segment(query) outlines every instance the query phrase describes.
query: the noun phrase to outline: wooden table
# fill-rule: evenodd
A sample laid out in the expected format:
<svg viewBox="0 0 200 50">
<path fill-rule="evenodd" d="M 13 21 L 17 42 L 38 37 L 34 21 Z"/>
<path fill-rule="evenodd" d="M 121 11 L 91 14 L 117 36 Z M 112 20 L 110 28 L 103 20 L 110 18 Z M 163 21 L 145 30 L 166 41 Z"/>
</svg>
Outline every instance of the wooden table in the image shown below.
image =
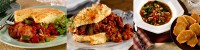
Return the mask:
<svg viewBox="0 0 200 50">
<path fill-rule="evenodd" d="M 10 46 L 1 42 L 0 43 L 0 50 L 66 50 L 66 44 L 64 44 L 57 46 L 48 48 L 34 49 L 29 49 L 19 48 L 11 46 Z M 22 9 L 34 6 L 45 5 L 51 5 L 48 3 L 42 3 L 38 2 L 35 0 L 17 0 L 17 4 L 18 2 L 20 4 Z"/>
</svg>

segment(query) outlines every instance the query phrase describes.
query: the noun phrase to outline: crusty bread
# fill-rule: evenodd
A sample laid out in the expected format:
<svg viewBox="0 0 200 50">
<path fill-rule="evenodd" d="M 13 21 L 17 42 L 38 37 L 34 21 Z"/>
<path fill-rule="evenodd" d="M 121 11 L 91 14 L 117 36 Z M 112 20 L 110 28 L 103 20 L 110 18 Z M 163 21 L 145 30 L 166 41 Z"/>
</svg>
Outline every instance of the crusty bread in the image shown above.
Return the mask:
<svg viewBox="0 0 200 50">
<path fill-rule="evenodd" d="M 105 18 L 111 14 L 111 9 L 105 5 L 103 4 L 93 4 L 92 7 L 89 7 L 85 8 L 79 12 L 75 18 L 74 19 L 74 26 L 77 27 L 79 26 L 88 24 L 97 23 L 101 21 Z"/>
<path fill-rule="evenodd" d="M 73 38 L 75 41 L 82 42 L 91 42 L 89 43 L 93 45 L 96 44 L 101 44 L 106 42 L 107 41 L 106 34 L 107 33 L 103 32 L 101 33 L 100 33 L 92 35 L 81 35 L 73 34 Z"/>
<path fill-rule="evenodd" d="M 57 9 L 53 8 L 26 8 L 28 9 L 24 9 L 16 11 L 14 13 L 15 22 L 22 22 L 24 19 L 29 18 L 33 18 L 36 23 L 53 23 L 55 19 L 63 16 L 64 14 L 65 16 L 65 13 Z"/>
</svg>

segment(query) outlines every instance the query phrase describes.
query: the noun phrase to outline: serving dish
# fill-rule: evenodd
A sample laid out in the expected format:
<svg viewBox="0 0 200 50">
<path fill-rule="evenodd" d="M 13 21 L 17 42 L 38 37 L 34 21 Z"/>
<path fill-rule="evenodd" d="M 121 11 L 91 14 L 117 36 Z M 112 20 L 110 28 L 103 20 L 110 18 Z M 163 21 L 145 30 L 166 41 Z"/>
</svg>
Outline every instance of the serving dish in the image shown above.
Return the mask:
<svg viewBox="0 0 200 50">
<path fill-rule="evenodd" d="M 72 38 L 72 33 L 68 33 L 67 35 L 68 39 L 67 42 L 68 40 L 67 49 L 68 50 L 84 49 L 82 50 L 86 49 L 86 50 L 90 49 L 94 50 L 92 49 L 97 50 L 103 50 L 101 49 L 106 50 L 127 50 L 133 45 L 133 41 L 132 38 L 128 40 L 122 41 L 124 42 L 117 43 L 111 42 L 107 42 L 103 44 L 95 45 L 91 45 L 88 43 L 87 42 L 83 43 L 78 42 L 74 41 L 73 36 Z M 129 23 L 131 25 L 133 25 L 133 21 L 132 23 L 133 19 L 132 20 L 133 16 L 133 15 L 131 11 L 129 12 L 124 12 L 118 9 L 114 10 L 111 11 L 116 14 L 117 14 L 117 15 L 122 17 L 123 19 L 124 24 Z"/>
<path fill-rule="evenodd" d="M 63 44 L 67 42 L 67 38 L 66 35 L 62 35 L 57 37 L 57 38 L 52 41 L 44 43 L 28 43 L 20 42 L 16 40 L 9 36 L 9 35 L 8 31 L 7 26 L 5 27 L 1 30 L 0 31 L 0 41 L 4 43 L 15 47 L 24 48 L 43 48 L 55 46 Z M 58 9 L 66 13 L 66 8 L 61 6 L 36 6 L 32 8 L 53 8 Z M 6 20 L 8 17 L 6 17 L 2 19 L 1 22 L 3 23 L 0 23 L 1 24 L 3 24 Z"/>
<path fill-rule="evenodd" d="M 200 48 L 198 46 L 192 47 L 191 47 L 185 43 L 181 44 L 176 40 L 176 37 L 173 33 L 174 28 L 177 22 L 175 21 L 178 19 L 175 19 L 170 28 L 171 28 L 170 31 L 170 36 L 174 43 L 180 48 L 186 50 L 199 50 Z"/>
<path fill-rule="evenodd" d="M 157 0 L 155 1 L 161 2 L 167 5 L 168 5 L 172 12 L 172 16 L 170 20 L 168 20 L 170 21 L 162 25 L 156 26 L 149 24 L 143 21 L 141 17 L 140 12 L 141 9 L 144 5 L 145 4 L 150 1 L 154 1 L 156 0 L 134 0 L 134 21 L 137 25 L 139 27 L 145 30 L 158 34 L 162 33 L 166 31 L 170 30 L 171 23 L 179 16 L 183 14 L 184 12 L 183 8 L 182 8 L 177 0 Z"/>
<path fill-rule="evenodd" d="M 182 49 L 187 50 L 198 50 L 200 48 L 199 45 L 200 47 L 199 35 L 200 31 L 199 33 L 200 27 L 199 25 L 200 21 L 199 23 L 200 19 L 199 21 L 200 18 L 198 14 L 193 12 L 191 15 L 183 15 L 177 18 L 172 24 L 170 32 L 171 38 L 175 43 L 176 45 Z"/>
</svg>

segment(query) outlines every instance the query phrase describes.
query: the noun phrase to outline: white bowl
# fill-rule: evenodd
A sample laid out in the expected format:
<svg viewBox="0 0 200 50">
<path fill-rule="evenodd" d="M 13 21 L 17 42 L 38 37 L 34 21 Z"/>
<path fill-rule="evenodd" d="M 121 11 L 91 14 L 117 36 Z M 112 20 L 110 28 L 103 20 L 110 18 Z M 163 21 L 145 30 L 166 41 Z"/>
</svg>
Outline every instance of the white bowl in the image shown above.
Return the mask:
<svg viewBox="0 0 200 50">
<path fill-rule="evenodd" d="M 141 9 L 144 5 L 145 4 L 149 1 L 156 1 L 154 0 L 134 0 L 134 21 L 137 26 L 148 31 L 158 34 L 162 33 L 169 30 L 173 21 L 179 16 L 183 15 L 184 11 L 183 9 L 177 0 L 156 0 L 163 3 L 164 3 L 168 5 L 172 12 L 172 17 L 169 22 L 159 26 L 155 26 L 147 23 L 143 21 L 141 17 L 140 12 Z"/>
<path fill-rule="evenodd" d="M 67 39 L 68 37 L 67 42 L 67 50 L 128 50 L 133 44 L 134 43 L 133 38 L 132 38 L 128 40 L 124 40 L 123 42 L 117 43 L 111 42 L 107 42 L 103 44 L 95 45 L 91 45 L 88 43 L 87 42 L 83 43 L 78 42 L 74 40 L 72 36 L 73 36 L 72 33 L 67 33 Z M 112 12 L 123 18 L 123 20 L 124 24 L 128 24 L 133 25 L 133 21 L 132 23 L 133 20 L 131 20 L 132 16 L 133 18 L 132 13 L 127 12 L 123 12 L 122 10 L 115 9 L 117 10 L 112 10 Z"/>
</svg>

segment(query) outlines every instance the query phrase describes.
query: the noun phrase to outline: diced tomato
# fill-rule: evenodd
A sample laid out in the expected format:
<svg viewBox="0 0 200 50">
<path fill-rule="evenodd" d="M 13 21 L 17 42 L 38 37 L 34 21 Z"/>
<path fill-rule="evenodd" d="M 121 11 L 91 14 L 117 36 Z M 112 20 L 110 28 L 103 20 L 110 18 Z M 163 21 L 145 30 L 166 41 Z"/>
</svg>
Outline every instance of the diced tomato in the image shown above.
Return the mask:
<svg viewBox="0 0 200 50">
<path fill-rule="evenodd" d="M 45 37 L 43 36 L 39 36 L 39 40 L 41 41 L 44 40 Z"/>
<path fill-rule="evenodd" d="M 52 30 L 51 34 L 54 35 L 59 35 L 58 31 L 55 29 L 53 30 Z"/>
<path fill-rule="evenodd" d="M 51 22 L 48 27 L 49 30 L 51 30 L 55 29 L 53 24 Z"/>
<path fill-rule="evenodd" d="M 34 43 L 38 43 L 39 41 L 39 36 L 38 35 L 34 35 L 31 39 L 31 42 Z"/>
<path fill-rule="evenodd" d="M 36 29 L 38 29 L 34 26 L 32 26 L 32 33 L 35 34 L 36 34 Z"/>
<path fill-rule="evenodd" d="M 43 27 L 39 24 L 35 24 L 35 25 L 37 29 L 41 29 Z"/>
<path fill-rule="evenodd" d="M 25 42 L 21 39 L 19 39 L 20 42 Z"/>
<path fill-rule="evenodd" d="M 52 30 L 49 32 L 53 35 L 59 35 L 58 31 L 56 29 L 52 23 L 50 23 L 48 27 L 48 30 Z"/>
<path fill-rule="evenodd" d="M 17 37 L 21 37 L 21 34 L 19 33 L 17 33 Z"/>
<path fill-rule="evenodd" d="M 47 29 L 46 28 L 45 33 L 47 36 L 50 36 L 50 33 L 51 31 Z"/>
</svg>

